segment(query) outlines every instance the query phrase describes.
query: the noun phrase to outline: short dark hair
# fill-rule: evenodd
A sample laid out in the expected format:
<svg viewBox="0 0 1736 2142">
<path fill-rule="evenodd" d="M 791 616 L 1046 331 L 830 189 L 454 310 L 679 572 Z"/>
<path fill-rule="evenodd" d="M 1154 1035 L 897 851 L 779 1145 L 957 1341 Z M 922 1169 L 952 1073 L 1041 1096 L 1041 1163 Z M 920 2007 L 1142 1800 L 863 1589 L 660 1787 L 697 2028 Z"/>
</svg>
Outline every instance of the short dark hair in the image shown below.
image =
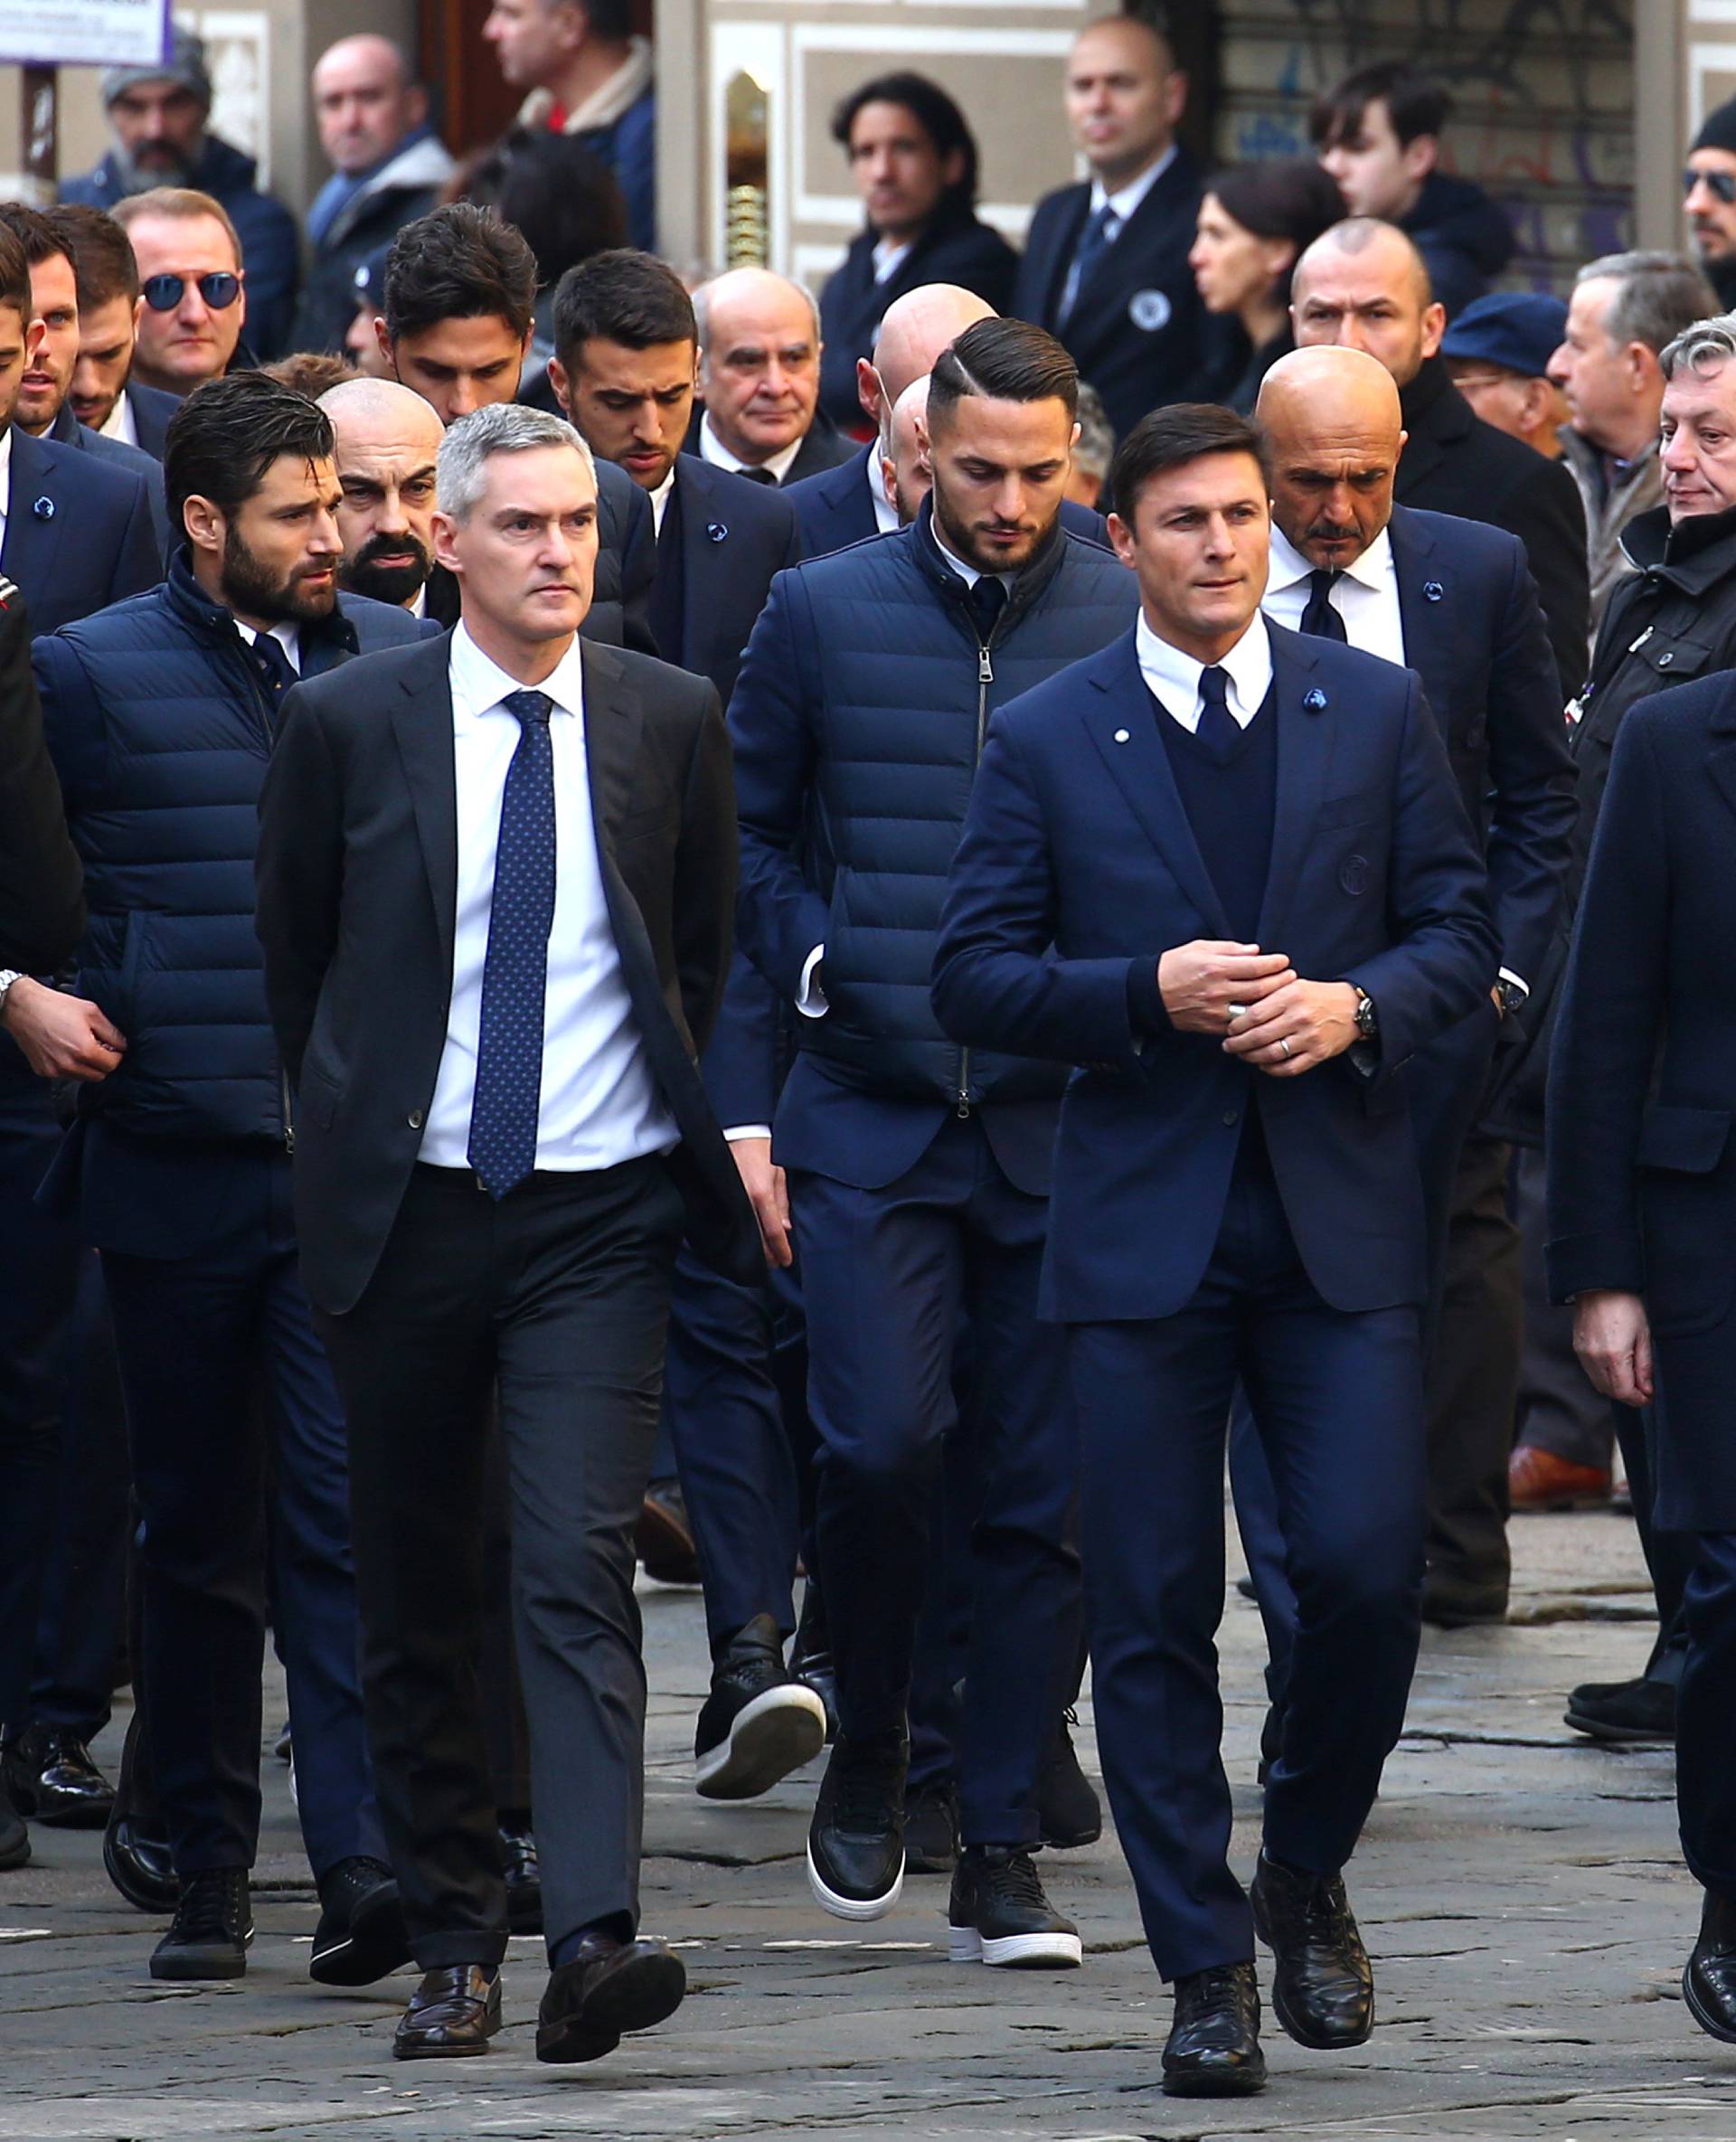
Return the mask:
<svg viewBox="0 0 1736 2142">
<path fill-rule="evenodd" d="M 618 249 L 597 255 L 567 271 L 557 288 L 552 310 L 552 334 L 557 355 L 564 366 L 593 338 L 611 341 L 635 350 L 688 339 L 697 345 L 697 329 L 692 301 L 679 277 L 664 262 L 650 254 L 632 249 Z"/>
<path fill-rule="evenodd" d="M 22 325 L 27 326 L 33 316 L 33 301 L 30 283 L 29 262 L 24 243 L 9 227 L 0 222 L 0 306 L 14 307 L 18 312 Z"/>
<path fill-rule="evenodd" d="M 28 266 L 33 268 L 60 255 L 71 259 L 66 242 L 54 229 L 47 214 L 19 201 L 0 201 L 0 222 L 23 244 Z"/>
<path fill-rule="evenodd" d="M 1256 162 L 1218 171 L 1206 183 L 1204 193 L 1214 197 L 1231 220 L 1257 237 L 1291 241 L 1296 251 L 1289 269 L 1278 275 L 1272 295 L 1275 301 L 1288 303 L 1295 263 L 1316 240 L 1347 216 L 1347 205 L 1337 184 L 1314 157 L 1300 157 Z"/>
<path fill-rule="evenodd" d="M 624 199 L 612 170 L 578 138 L 543 129 L 514 127 L 499 141 L 473 156 L 449 197 L 492 208 L 525 239 L 537 262 L 540 287 L 549 288 L 570 269 L 599 253 L 626 244 L 628 223 Z"/>
<path fill-rule="evenodd" d="M 1152 410 L 1135 425 L 1118 448 L 1109 473 L 1109 486 L 1114 511 L 1131 527 L 1142 489 L 1153 477 L 1216 454 L 1245 454 L 1255 459 L 1265 480 L 1269 467 L 1266 438 L 1259 424 L 1220 405 L 1206 403 L 1180 403 Z"/>
<path fill-rule="evenodd" d="M 140 293 L 140 280 L 131 241 L 124 227 L 106 212 L 90 203 L 62 203 L 44 212 L 74 267 L 80 310 L 91 309 L 121 297 L 135 304 Z"/>
<path fill-rule="evenodd" d="M 267 378 L 314 401 L 335 386 L 358 375 L 347 359 L 333 353 L 300 350 L 259 368 Z"/>
<path fill-rule="evenodd" d="M 256 371 L 243 371 L 209 381 L 191 392 L 169 420 L 165 440 L 164 471 L 171 527 L 178 535 L 184 525 L 184 505 L 193 495 L 206 497 L 230 516 L 259 489 L 270 467 L 284 455 L 311 460 L 330 458 L 335 451 L 333 427 L 327 414 L 305 396 Z"/>
<path fill-rule="evenodd" d="M 389 342 L 429 329 L 448 319 L 499 316 L 521 342 L 532 326 L 537 290 L 537 263 L 523 236 L 493 212 L 463 201 L 439 206 L 401 230 L 390 246 L 385 263 L 383 308 Z"/>
<path fill-rule="evenodd" d="M 872 103 L 890 103 L 908 109 L 929 137 L 939 156 L 944 161 L 956 151 L 963 151 L 962 176 L 942 196 L 943 203 L 956 211 L 974 208 L 978 186 L 978 154 L 976 141 L 959 107 L 940 86 L 913 71 L 898 71 L 878 77 L 858 87 L 838 103 L 830 120 L 833 138 L 848 151 L 854 122 L 863 108 Z"/>
<path fill-rule="evenodd" d="M 1357 71 L 1316 99 L 1309 115 L 1309 137 L 1316 147 L 1329 147 L 1357 132 L 1369 103 L 1384 102 L 1393 131 L 1401 146 L 1422 136 L 1439 136 L 1454 109 L 1451 96 L 1442 82 L 1399 61 L 1373 64 Z"/>
<path fill-rule="evenodd" d="M 959 401 L 969 395 L 1026 403 L 1057 398 L 1063 402 L 1071 418 L 1077 415 L 1079 383 L 1077 367 L 1065 348 L 1048 332 L 1023 320 L 995 316 L 977 321 L 946 347 L 930 370 L 928 406 L 931 429 L 937 415 L 950 417 Z"/>
</svg>

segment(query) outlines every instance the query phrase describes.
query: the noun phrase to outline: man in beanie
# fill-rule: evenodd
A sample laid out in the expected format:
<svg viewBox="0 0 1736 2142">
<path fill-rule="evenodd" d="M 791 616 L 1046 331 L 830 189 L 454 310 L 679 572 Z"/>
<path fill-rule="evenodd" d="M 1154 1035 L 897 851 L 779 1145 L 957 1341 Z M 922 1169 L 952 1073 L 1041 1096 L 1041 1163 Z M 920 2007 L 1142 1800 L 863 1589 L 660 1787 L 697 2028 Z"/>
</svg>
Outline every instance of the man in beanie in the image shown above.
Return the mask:
<svg viewBox="0 0 1736 2142">
<path fill-rule="evenodd" d="M 1439 351 L 1453 382 L 1478 417 L 1553 460 L 1562 457 L 1560 429 L 1567 416 L 1561 391 L 1549 375 L 1549 364 L 1564 335 L 1568 310 L 1561 299 L 1542 293 L 1502 291 L 1482 297 L 1470 303 L 1447 328 Z"/>
<path fill-rule="evenodd" d="M 1736 98 L 1718 107 L 1707 116 L 1690 147 L 1684 172 L 1684 208 L 1694 245 L 1722 305 L 1736 306 Z"/>
<path fill-rule="evenodd" d="M 114 145 L 91 172 L 61 182 L 61 200 L 111 209 L 123 198 L 159 187 L 195 189 L 220 201 L 237 230 L 246 270 L 248 339 L 261 357 L 271 358 L 286 348 L 294 312 L 298 272 L 297 231 L 291 212 L 256 186 L 256 159 L 207 130 L 212 92 L 202 39 L 176 28 L 168 60 L 157 65 L 110 68 L 101 77 L 101 95 Z"/>
</svg>

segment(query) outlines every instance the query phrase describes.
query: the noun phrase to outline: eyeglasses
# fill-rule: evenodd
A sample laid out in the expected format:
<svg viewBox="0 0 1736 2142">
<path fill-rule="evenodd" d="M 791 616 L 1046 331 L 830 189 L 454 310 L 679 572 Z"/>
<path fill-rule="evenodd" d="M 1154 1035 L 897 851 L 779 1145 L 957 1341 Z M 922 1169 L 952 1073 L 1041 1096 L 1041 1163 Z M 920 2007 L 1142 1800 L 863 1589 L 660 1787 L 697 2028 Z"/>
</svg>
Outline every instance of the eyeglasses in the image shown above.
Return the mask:
<svg viewBox="0 0 1736 2142">
<path fill-rule="evenodd" d="M 152 311 L 171 312 L 180 304 L 190 279 L 194 282 L 207 307 L 222 311 L 235 304 L 242 289 L 241 275 L 231 271 L 214 271 L 191 279 L 175 273 L 163 273 L 146 278 L 141 286 L 144 299 Z"/>
<path fill-rule="evenodd" d="M 1723 170 L 1702 171 L 1688 169 L 1683 172 L 1683 189 L 1684 196 L 1690 194 L 1697 184 L 1703 184 L 1718 201 L 1726 205 L 1736 204 L 1736 172 Z"/>
</svg>

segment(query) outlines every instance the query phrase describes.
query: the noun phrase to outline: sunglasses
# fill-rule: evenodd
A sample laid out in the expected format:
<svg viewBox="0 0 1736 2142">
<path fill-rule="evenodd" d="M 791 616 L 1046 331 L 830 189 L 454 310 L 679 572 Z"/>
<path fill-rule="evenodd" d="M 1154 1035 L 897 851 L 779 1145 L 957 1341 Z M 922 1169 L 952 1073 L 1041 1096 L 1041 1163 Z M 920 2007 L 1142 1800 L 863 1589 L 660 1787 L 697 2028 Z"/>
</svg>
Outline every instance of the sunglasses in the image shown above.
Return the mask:
<svg viewBox="0 0 1736 2142">
<path fill-rule="evenodd" d="M 1726 205 L 1736 204 L 1736 172 L 1723 171 L 1695 171 L 1689 169 L 1683 173 L 1683 189 L 1684 196 L 1692 193 L 1696 184 L 1703 184 L 1718 201 Z"/>
<path fill-rule="evenodd" d="M 170 312 L 180 304 L 189 281 L 193 280 L 207 307 L 221 311 L 235 304 L 241 292 L 241 278 L 232 271 L 213 271 L 192 279 L 175 273 L 159 273 L 145 279 L 141 287 L 146 304 L 156 312 Z"/>
</svg>

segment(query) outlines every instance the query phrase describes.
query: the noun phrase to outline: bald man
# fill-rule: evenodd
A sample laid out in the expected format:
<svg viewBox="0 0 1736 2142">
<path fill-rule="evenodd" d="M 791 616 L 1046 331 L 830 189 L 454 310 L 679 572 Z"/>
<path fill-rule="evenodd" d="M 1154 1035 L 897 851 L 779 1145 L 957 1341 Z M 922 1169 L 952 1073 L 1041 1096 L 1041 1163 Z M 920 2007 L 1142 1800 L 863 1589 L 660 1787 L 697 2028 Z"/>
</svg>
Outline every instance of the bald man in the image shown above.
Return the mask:
<svg viewBox="0 0 1736 2142">
<path fill-rule="evenodd" d="M 401 49 L 382 35 L 367 33 L 342 38 L 326 50 L 312 71 L 311 93 L 321 145 L 334 173 L 314 201 L 306 223 L 311 260 L 291 346 L 338 352 L 354 316 L 355 272 L 373 254 L 389 245 L 400 229 L 432 209 L 453 169 L 453 161 L 428 122 L 428 99 Z"/>
<path fill-rule="evenodd" d="M 694 293 L 693 305 L 699 333 L 699 396 L 684 448 L 715 466 L 781 487 L 853 459 L 855 448 L 817 411 L 822 350 L 818 307 L 807 288 L 765 269 L 744 267 L 716 277 Z"/>
<path fill-rule="evenodd" d="M 883 487 L 902 527 L 913 522 L 931 486 L 927 422 L 929 377 L 926 373 L 905 390 L 892 408 L 885 438 L 878 445 L 878 464 Z"/>
<path fill-rule="evenodd" d="M 437 570 L 432 547 L 432 521 L 436 506 L 436 465 L 445 427 L 423 397 L 394 382 L 357 378 L 344 381 L 319 398 L 335 430 L 335 464 L 342 496 L 335 516 L 344 549 L 339 580 L 349 591 L 404 608 L 418 618 L 429 614 L 429 579 Z M 452 618 L 457 618 L 456 590 L 451 590 Z"/>
<path fill-rule="evenodd" d="M 1270 443 L 1273 530 L 1264 613 L 1281 626 L 1346 643 L 1419 675 L 1485 855 L 1503 966 L 1492 1003 L 1417 1055 L 1406 1071 L 1430 1235 L 1430 1312 L 1436 1333 L 1429 1371 L 1429 1539 L 1424 1613 L 1443 1627 L 1504 1618 L 1507 1601 L 1506 1479 L 1522 1336 L 1519 1241 L 1506 1208 L 1511 1147 L 1478 1128 L 1502 1033 L 1524 1034 L 1531 988 L 1547 981 L 1567 920 L 1565 884 L 1575 821 L 1574 778 L 1548 636 L 1523 546 L 1514 537 L 1467 520 L 1394 504 L 1395 476 L 1408 452 L 1399 392 L 1382 361 L 1353 348 L 1314 346 L 1287 355 L 1266 375 L 1257 410 Z M 1269 1551 L 1252 1555 L 1280 1681 L 1292 1609 L 1269 1517 L 1273 1503 L 1258 1440 L 1238 1437 L 1237 1501 Z"/>
<path fill-rule="evenodd" d="M 1412 241 L 1394 226 L 1371 218 L 1351 218 L 1335 226 L 1307 249 L 1297 265 L 1292 288 L 1292 319 L 1297 348 L 1333 345 L 1363 351 L 1384 365 L 1398 387 L 1407 440 L 1394 494 L 1405 505 L 1486 523 L 1520 538 L 1538 589 L 1558 666 L 1560 705 L 1584 683 L 1590 595 L 1583 508 L 1569 470 L 1480 420 L 1453 383 L 1439 353 L 1446 312 L 1433 298 L 1426 266 Z"/>
</svg>

